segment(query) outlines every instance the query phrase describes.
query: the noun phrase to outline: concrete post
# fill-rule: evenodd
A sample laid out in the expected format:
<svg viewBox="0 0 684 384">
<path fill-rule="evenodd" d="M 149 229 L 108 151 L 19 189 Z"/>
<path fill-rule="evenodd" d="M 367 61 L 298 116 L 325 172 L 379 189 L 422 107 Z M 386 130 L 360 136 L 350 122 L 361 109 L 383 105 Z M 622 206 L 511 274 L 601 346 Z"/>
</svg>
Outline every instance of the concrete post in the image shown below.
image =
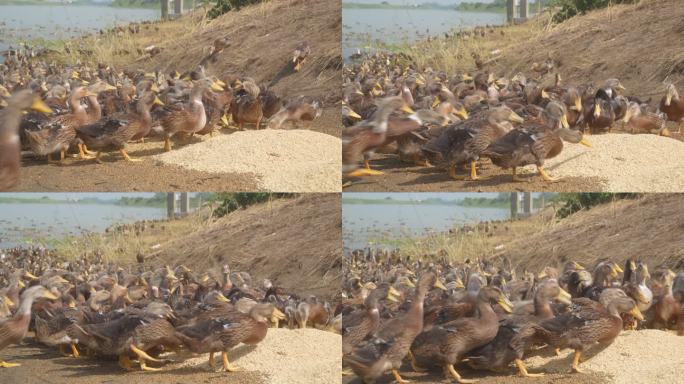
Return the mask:
<svg viewBox="0 0 684 384">
<path fill-rule="evenodd" d="M 516 192 L 511 192 L 510 199 L 511 219 L 516 219 L 518 215 L 518 193 Z"/>
<path fill-rule="evenodd" d="M 183 10 L 183 0 L 174 0 L 174 13 L 176 16 L 180 16 L 182 14 Z"/>
<path fill-rule="evenodd" d="M 531 214 L 532 208 L 532 196 L 531 192 L 524 192 L 523 195 L 523 210 L 525 215 L 528 216 Z"/>
<path fill-rule="evenodd" d="M 162 20 L 164 20 L 168 19 L 168 1 L 170 0 L 160 0 L 161 6 L 161 16 Z"/>
<path fill-rule="evenodd" d="M 175 197 L 175 193 L 171 192 L 167 192 L 167 217 L 170 219 L 174 219 L 175 217 L 176 202 Z"/>
<path fill-rule="evenodd" d="M 515 10 L 516 0 L 508 0 L 507 3 L 507 23 L 513 23 L 515 18 Z"/>
<path fill-rule="evenodd" d="M 189 197 L 187 192 L 181 192 L 180 195 L 180 206 L 181 216 L 187 216 L 189 209 Z"/>
<path fill-rule="evenodd" d="M 529 12 L 529 4 L 528 0 L 520 0 L 520 18 L 524 20 L 526 20 L 528 18 Z"/>
</svg>

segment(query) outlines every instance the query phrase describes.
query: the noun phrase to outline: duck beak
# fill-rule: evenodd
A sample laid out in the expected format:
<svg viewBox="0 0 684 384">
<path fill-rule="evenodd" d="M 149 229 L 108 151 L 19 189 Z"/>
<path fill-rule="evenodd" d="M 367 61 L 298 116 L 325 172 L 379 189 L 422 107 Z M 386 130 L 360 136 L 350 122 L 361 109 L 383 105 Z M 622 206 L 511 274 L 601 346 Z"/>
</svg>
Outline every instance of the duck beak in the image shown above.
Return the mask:
<svg viewBox="0 0 684 384">
<path fill-rule="evenodd" d="M 671 137 L 671 132 L 666 128 L 665 128 L 661 130 L 659 134 L 661 136 L 667 137 Z"/>
<path fill-rule="evenodd" d="M 548 93 L 544 90 L 542 90 L 541 95 L 541 97 L 545 99 L 549 99 L 550 97 Z"/>
<path fill-rule="evenodd" d="M 419 77 L 416 78 L 416 83 L 417 85 L 421 85 L 421 86 L 425 84 L 425 82 Z"/>
<path fill-rule="evenodd" d="M 97 94 L 91 91 L 88 91 L 85 96 L 88 97 L 96 97 L 97 95 Z"/>
<path fill-rule="evenodd" d="M 221 122 L 222 121 L 224 125 L 229 126 L 229 122 L 226 114 L 223 114 L 221 118 Z"/>
<path fill-rule="evenodd" d="M 24 283 L 20 280 L 18 283 L 19 288 L 22 289 L 26 286 L 25 283 Z"/>
<path fill-rule="evenodd" d="M 672 98 L 672 96 L 671 92 L 668 92 L 665 99 L 665 104 L 666 106 L 670 106 Z"/>
<path fill-rule="evenodd" d="M 469 117 L 468 113 L 463 106 L 458 110 L 456 111 L 455 112 L 456 115 L 464 120 L 467 120 Z"/>
<path fill-rule="evenodd" d="M 106 84 L 105 89 L 103 90 L 108 91 L 117 90 L 117 88 L 116 87 L 109 84 Z"/>
<path fill-rule="evenodd" d="M 151 87 L 150 86 L 150 90 L 156 93 L 158 93 L 160 91 L 159 88 L 156 83 L 153 83 Z"/>
<path fill-rule="evenodd" d="M 460 277 L 454 281 L 454 287 L 460 289 L 461 289 L 465 288 L 464 284 Z"/>
<path fill-rule="evenodd" d="M 618 264 L 614 263 L 613 264 L 613 268 L 616 272 L 621 273 L 625 272 L 622 269 Z"/>
<path fill-rule="evenodd" d="M 585 269 L 581 264 L 577 262 L 573 262 L 573 265 L 575 269 L 580 270 Z"/>
<path fill-rule="evenodd" d="M 403 105 L 400 109 L 404 112 L 411 114 L 414 114 L 415 112 L 411 107 L 407 105 Z"/>
<path fill-rule="evenodd" d="M 563 114 L 560 121 L 561 121 L 561 126 L 566 129 L 570 128 L 569 127 L 569 124 L 567 118 L 568 117 L 564 114 Z"/>
<path fill-rule="evenodd" d="M 630 312 L 629 313 L 636 319 L 641 321 L 645 319 L 644 318 L 643 315 L 637 306 L 634 306 Z"/>
<path fill-rule="evenodd" d="M 215 82 L 214 81 L 211 85 L 211 89 L 214 91 L 220 92 L 224 91 L 224 88 L 222 86 Z"/>
<path fill-rule="evenodd" d="M 440 102 L 439 98 L 435 98 L 432 104 L 431 103 L 431 108 L 433 109 L 437 107 L 438 106 Z"/>
<path fill-rule="evenodd" d="M 23 276 L 25 278 L 32 280 L 37 280 L 38 278 L 34 275 L 29 272 L 25 272 Z"/>
<path fill-rule="evenodd" d="M 407 281 L 406 285 L 412 288 L 415 288 L 415 284 L 409 279 L 405 280 Z"/>
<path fill-rule="evenodd" d="M 225 88 L 227 84 L 221 80 L 219 79 L 218 78 L 215 82 L 220 86 Z"/>
<path fill-rule="evenodd" d="M 155 98 L 153 102 L 153 104 L 161 106 L 164 106 L 165 105 L 159 98 L 155 96 Z"/>
<path fill-rule="evenodd" d="M 515 112 L 511 112 L 511 113 L 509 116 L 509 120 L 513 122 L 522 123 L 524 122 L 524 119 L 516 113 Z"/>
<path fill-rule="evenodd" d="M 512 304 L 506 297 L 502 295 L 497 302 L 505 312 L 510 313 L 512 313 Z"/>
<path fill-rule="evenodd" d="M 72 71 L 71 78 L 72 79 L 79 79 L 80 77 L 79 73 L 76 71 Z"/>
<path fill-rule="evenodd" d="M 39 98 L 35 98 L 30 108 L 37 111 L 48 114 L 50 114 L 54 111 L 50 108 Z"/>
<path fill-rule="evenodd" d="M 14 302 L 8 297 L 6 295 L 4 300 L 6 305 L 12 307 L 10 306 L 14 306 Z"/>
<path fill-rule="evenodd" d="M 217 294 L 217 299 L 220 301 L 225 302 L 229 302 L 229 301 L 223 294 L 219 294 L 218 296 Z"/>
<path fill-rule="evenodd" d="M 56 295 L 49 291 L 47 291 L 41 296 L 44 298 L 51 300 L 56 300 L 59 298 Z"/>
<path fill-rule="evenodd" d="M 539 280 L 543 279 L 548 276 L 546 272 L 547 271 L 544 271 L 540 272 L 537 276 L 537 277 Z"/>
<path fill-rule="evenodd" d="M 568 292 L 561 288 L 559 294 L 555 297 L 557 298 L 555 299 L 564 304 L 570 305 L 571 303 L 571 296 Z"/>
<path fill-rule="evenodd" d="M 617 85 L 616 89 L 622 91 L 626 89 L 621 83 Z"/>
<path fill-rule="evenodd" d="M 357 113 L 351 109 L 349 109 L 348 112 L 348 116 L 351 117 L 358 119 L 362 119 L 362 117 Z"/>
<path fill-rule="evenodd" d="M 436 279 L 435 284 L 434 282 L 434 287 L 439 289 L 442 290 L 446 291 L 447 289 L 444 285 L 440 280 L 441 279 Z"/>
<path fill-rule="evenodd" d="M 637 268 L 636 263 L 632 260 L 630 260 L 629 264 L 630 270 L 635 271 Z"/>
<path fill-rule="evenodd" d="M 462 80 L 465 82 L 474 80 L 473 79 L 473 77 L 468 74 L 464 73 L 462 76 Z"/>
<path fill-rule="evenodd" d="M 643 267 L 643 273 L 645 278 L 647 279 L 651 277 L 650 273 L 648 269 L 647 265 L 644 264 Z"/>
<path fill-rule="evenodd" d="M 599 104 L 597 104 L 599 103 L 595 104 L 594 113 L 594 117 L 596 118 L 600 117 L 601 112 L 601 108 Z"/>
<path fill-rule="evenodd" d="M 355 90 L 354 92 L 355 94 L 363 96 L 364 94 L 363 92 L 359 90 Z"/>
<path fill-rule="evenodd" d="M 69 301 L 68 306 L 70 308 L 76 308 L 76 302 L 72 300 L 73 301 Z"/>
<path fill-rule="evenodd" d="M 388 289 L 387 299 L 392 302 L 399 302 L 400 294 L 395 288 L 390 286 L 389 291 Z"/>
</svg>

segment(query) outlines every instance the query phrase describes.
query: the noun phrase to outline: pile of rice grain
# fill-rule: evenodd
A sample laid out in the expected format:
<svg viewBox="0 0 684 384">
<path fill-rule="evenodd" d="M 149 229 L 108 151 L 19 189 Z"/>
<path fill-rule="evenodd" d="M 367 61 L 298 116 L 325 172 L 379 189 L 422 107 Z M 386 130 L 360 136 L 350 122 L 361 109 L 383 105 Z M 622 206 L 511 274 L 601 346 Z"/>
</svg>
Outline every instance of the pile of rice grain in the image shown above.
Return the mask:
<svg viewBox="0 0 684 384">
<path fill-rule="evenodd" d="M 311 328 L 299 329 L 272 328 L 268 330 L 266 338 L 254 347 L 245 345 L 241 345 L 229 351 L 230 362 L 248 371 L 258 372 L 267 376 L 270 384 L 325 384 L 339 383 L 342 377 L 341 340 L 341 335 Z M 208 368 L 206 355 L 183 361 L 182 366 L 195 366 L 202 365 Z M 217 357 L 217 367 L 221 367 L 221 360 Z"/>
<path fill-rule="evenodd" d="M 682 375 L 684 371 L 684 337 L 678 336 L 672 332 L 656 330 L 642 330 L 640 331 L 625 331 L 608 347 L 587 360 L 580 363 L 580 369 L 608 376 L 608 381 L 615 384 L 655 383 L 666 384 L 682 383 L 684 379 Z M 532 372 L 563 373 L 569 373 L 574 353 L 571 349 L 567 349 L 562 352 L 561 357 L 542 358 L 538 356 L 525 360 L 529 367 L 533 368 Z M 591 354 L 592 348 L 587 354 Z"/>
<path fill-rule="evenodd" d="M 156 161 L 195 170 L 216 173 L 229 173 L 254 174 L 261 189 L 278 192 L 339 192 L 341 187 L 341 140 L 333 136 L 308 130 L 277 130 L 265 129 L 238 132 L 228 135 L 222 135 L 155 156 Z"/>
<path fill-rule="evenodd" d="M 684 190 L 684 142 L 669 138 L 655 135 L 606 134 L 586 136 L 593 148 L 577 144 L 564 143 L 564 148 L 560 155 L 545 162 L 545 167 L 553 177 L 598 177 L 606 181 L 602 189 L 609 192 L 678 192 Z M 536 172 L 535 166 L 529 166 L 524 168 L 528 172 Z"/>
</svg>

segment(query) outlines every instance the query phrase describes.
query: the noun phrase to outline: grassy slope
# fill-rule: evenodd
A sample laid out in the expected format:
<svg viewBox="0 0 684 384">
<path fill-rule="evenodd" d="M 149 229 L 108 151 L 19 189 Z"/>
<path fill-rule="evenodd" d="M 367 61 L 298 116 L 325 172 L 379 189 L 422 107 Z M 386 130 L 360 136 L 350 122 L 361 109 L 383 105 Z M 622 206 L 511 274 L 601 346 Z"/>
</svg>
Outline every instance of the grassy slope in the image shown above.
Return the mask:
<svg viewBox="0 0 684 384">
<path fill-rule="evenodd" d="M 608 258 L 622 264 L 627 258 L 635 256 L 648 262 L 651 268 L 662 265 L 672 268 L 684 268 L 684 239 L 681 235 L 684 228 L 684 219 L 680 213 L 684 198 L 683 194 L 651 194 L 636 200 L 621 200 L 582 211 L 559 221 L 552 219 L 552 211 L 547 210 L 544 216 L 534 216 L 528 219 L 511 222 L 495 222 L 487 225 L 471 226 L 468 230 L 416 239 L 406 239 L 399 245 L 403 251 L 415 256 L 436 255 L 443 249 L 455 260 L 462 260 L 468 257 L 490 257 L 507 256 L 520 270 L 527 269 L 535 272 L 548 265 L 559 266 L 568 258 L 592 267 L 598 259 Z"/>
<path fill-rule="evenodd" d="M 228 264 L 235 271 L 248 271 L 256 281 L 266 278 L 272 279 L 275 284 L 302 294 L 316 294 L 330 299 L 339 291 L 341 272 L 341 221 L 340 196 L 335 194 L 305 194 L 300 197 L 275 200 L 236 211 L 218 220 L 209 219 L 209 210 L 178 220 L 148 223 L 144 231 L 130 229 L 67 239 L 56 246 L 58 253 L 71 257 L 102 252 L 106 259 L 124 266 L 135 266 L 137 253 L 145 255 L 146 265 L 156 267 L 164 265 L 174 266 L 183 264 L 196 271 L 210 271 L 219 277 L 222 264 Z"/>
<path fill-rule="evenodd" d="M 278 0 L 246 7 L 238 12 L 230 12 L 210 21 L 206 17 L 202 8 L 177 20 L 143 25 L 139 34 L 124 32 L 103 36 L 91 36 L 71 43 L 70 54 L 64 53 L 57 55 L 60 60 L 68 62 L 83 60 L 92 64 L 102 62 L 120 69 L 143 69 L 147 71 L 160 70 L 168 74 L 175 70 L 182 72 L 195 68 L 208 53 L 215 39 L 227 37 L 233 45 L 216 56 L 216 60 L 207 64 L 206 72 L 223 77 L 234 75 L 251 76 L 260 83 L 268 83 L 288 64 L 296 45 L 305 40 L 309 42 L 312 52 L 301 72 L 292 74 L 282 79 L 274 88 L 277 93 L 286 97 L 304 94 L 322 98 L 329 103 L 340 99 L 341 70 L 340 43 L 341 37 L 341 18 L 338 2 L 325 0 Z M 161 53 L 151 58 L 140 55 L 138 51 L 154 44 L 162 49 Z M 78 48 L 88 51 L 92 49 L 92 54 L 82 55 Z"/>
<path fill-rule="evenodd" d="M 548 56 L 554 59 L 565 81 L 569 83 L 591 82 L 600 83 L 611 77 L 618 77 L 627 88 L 627 93 L 645 97 L 651 96 L 658 98 L 664 94 L 663 80 L 681 84 L 684 79 L 684 52 L 681 48 L 681 42 L 684 37 L 684 8 L 679 0 L 642 0 L 639 4 L 614 6 L 571 19 L 558 25 L 549 24 L 547 17 L 521 25 L 502 28 L 503 34 L 498 29 L 483 38 L 440 40 L 415 47 L 411 52 L 420 64 L 451 71 L 455 69 L 472 70 L 475 64 L 470 53 L 477 52 L 485 62 L 492 58 L 490 51 L 500 49 L 502 54 L 488 66 L 498 74 L 510 76 L 520 71 L 527 74 L 533 74 L 530 68 L 533 62 L 543 62 Z"/>
</svg>

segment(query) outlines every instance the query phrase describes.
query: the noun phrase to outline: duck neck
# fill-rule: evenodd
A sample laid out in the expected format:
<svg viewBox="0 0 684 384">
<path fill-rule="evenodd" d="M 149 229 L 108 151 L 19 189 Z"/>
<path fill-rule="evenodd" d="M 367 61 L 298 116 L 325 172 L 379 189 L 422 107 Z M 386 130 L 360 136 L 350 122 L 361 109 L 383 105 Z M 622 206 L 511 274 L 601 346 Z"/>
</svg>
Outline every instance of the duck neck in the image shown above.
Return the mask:
<svg viewBox="0 0 684 384">
<path fill-rule="evenodd" d="M 90 113 L 94 120 L 100 120 L 102 116 L 102 110 L 101 106 L 98 101 L 96 96 L 90 96 L 87 98 L 89 106 L 92 110 L 91 113 Z"/>
<path fill-rule="evenodd" d="M 477 304 L 477 308 L 479 316 L 479 318 L 485 320 L 492 319 L 492 318 L 496 320 L 497 316 L 488 300 L 478 300 Z"/>
<path fill-rule="evenodd" d="M 545 319 L 554 317 L 554 315 L 549 302 L 539 291 L 535 296 L 534 299 L 535 316 L 539 318 Z"/>
<path fill-rule="evenodd" d="M 76 95 L 72 95 L 69 101 L 70 107 L 72 111 L 73 114 L 84 114 L 86 113 L 85 109 L 81 103 L 80 104 L 80 100 Z"/>
<path fill-rule="evenodd" d="M 374 125 L 374 131 L 380 132 L 384 132 L 387 130 L 387 126 L 389 117 L 393 111 L 393 109 L 385 107 L 377 110 L 377 115 L 374 119 L 373 127 Z"/>
<path fill-rule="evenodd" d="M 414 296 L 410 307 L 407 313 L 407 319 L 416 326 L 419 330 L 422 329 L 423 323 L 422 321 L 423 319 L 424 300 L 427 292 L 419 287 Z"/>
<path fill-rule="evenodd" d="M 15 313 L 15 318 L 18 317 L 26 316 L 26 317 L 30 318 L 31 312 L 31 308 L 34 300 L 34 296 L 28 296 L 22 299 L 18 310 L 16 314 Z"/>
<path fill-rule="evenodd" d="M 151 114 L 150 112 L 151 106 L 148 105 L 140 101 L 137 107 L 137 111 L 138 113 L 141 117 L 142 121 L 147 125 L 151 124 L 152 118 L 151 119 Z"/>
</svg>

